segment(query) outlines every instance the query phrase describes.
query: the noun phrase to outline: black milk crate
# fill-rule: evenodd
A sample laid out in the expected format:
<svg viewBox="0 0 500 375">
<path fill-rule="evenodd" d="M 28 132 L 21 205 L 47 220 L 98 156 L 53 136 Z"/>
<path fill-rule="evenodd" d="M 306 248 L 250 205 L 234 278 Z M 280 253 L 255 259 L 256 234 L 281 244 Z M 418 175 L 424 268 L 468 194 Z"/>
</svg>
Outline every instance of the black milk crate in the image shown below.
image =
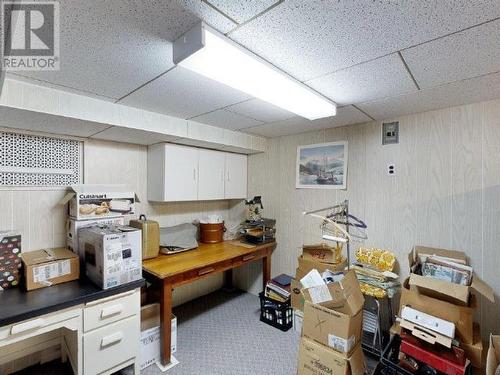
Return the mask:
<svg viewBox="0 0 500 375">
<path fill-rule="evenodd" d="M 292 327 L 293 321 L 293 310 L 290 305 L 290 299 L 286 302 L 280 302 L 265 296 L 264 292 L 261 292 L 259 295 L 261 307 L 260 320 L 261 321 L 270 325 L 283 331 L 288 331 Z"/>
</svg>

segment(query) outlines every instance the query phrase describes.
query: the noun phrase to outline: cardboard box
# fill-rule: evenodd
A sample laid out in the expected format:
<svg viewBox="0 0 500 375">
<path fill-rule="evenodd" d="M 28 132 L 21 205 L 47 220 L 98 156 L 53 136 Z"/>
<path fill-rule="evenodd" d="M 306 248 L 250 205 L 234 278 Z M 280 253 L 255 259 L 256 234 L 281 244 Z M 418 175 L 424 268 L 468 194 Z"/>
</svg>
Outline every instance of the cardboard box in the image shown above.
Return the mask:
<svg viewBox="0 0 500 375">
<path fill-rule="evenodd" d="M 347 272 L 341 281 L 323 286 L 306 289 L 301 290 L 305 298 L 303 329 L 303 336 L 336 350 L 348 356 L 361 340 L 363 315 L 364 298 L 361 292 L 355 272 L 351 270 Z M 314 303 L 317 298 L 318 292 L 323 297 L 324 302 Z"/>
<path fill-rule="evenodd" d="M 293 330 L 300 333 L 302 331 L 303 321 L 303 312 L 298 310 L 294 310 L 293 314 Z"/>
<path fill-rule="evenodd" d="M 334 351 L 329 349 L 306 338 L 302 337 L 300 344 L 297 375 L 363 375 L 366 367 L 363 353 L 361 348 L 361 344 L 357 345 L 353 351 L 351 356 L 347 358 Z"/>
<path fill-rule="evenodd" d="M 342 257 L 336 249 L 325 244 L 319 244 L 315 245 L 307 245 L 303 246 L 303 253 L 302 255 L 304 259 L 309 260 L 322 262 L 324 263 L 337 264 L 342 262 Z"/>
<path fill-rule="evenodd" d="M 292 279 L 291 286 L 291 307 L 295 310 L 300 311 L 302 312 L 304 308 L 304 298 L 301 292 L 302 287 L 300 281 L 296 280 L 297 279 Z"/>
<path fill-rule="evenodd" d="M 134 208 L 135 202 L 140 202 L 136 194 L 122 185 L 92 185 L 87 184 L 83 185 L 75 185 L 71 186 L 70 190 L 59 203 L 63 205 L 69 202 L 68 209 L 69 216 L 75 219 L 80 220 L 108 217 L 117 217 L 135 214 Z"/>
<path fill-rule="evenodd" d="M 436 255 L 453 259 L 463 263 L 468 264 L 468 259 L 465 253 L 460 251 L 450 250 L 419 246 L 415 246 L 409 256 L 409 262 L 411 274 L 409 284 L 413 289 L 417 289 L 420 293 L 442 300 L 457 304 L 468 305 L 471 291 L 475 291 L 485 297 L 492 302 L 494 302 L 494 293 L 491 287 L 489 286 L 475 274 L 473 274 L 471 286 L 461 285 L 436 279 L 431 277 L 426 277 L 413 273 L 418 264 L 418 256 L 423 254 L 430 255 Z"/>
<path fill-rule="evenodd" d="M 126 226 L 118 226 L 100 227 L 94 226 L 80 229 L 78 233 L 79 239 L 79 248 L 84 250 L 85 256 L 85 267 L 88 278 L 102 288 L 107 289 L 141 279 L 142 275 L 142 255 L 141 246 L 142 242 L 140 230 Z"/>
<path fill-rule="evenodd" d="M 298 267 L 296 271 L 296 275 L 295 279 L 299 281 L 302 278 L 313 269 L 317 269 L 321 274 L 328 269 L 333 272 L 339 272 L 344 271 L 347 265 L 346 259 L 342 259 L 344 260 L 338 264 L 324 263 L 317 260 L 313 260 L 307 259 L 302 256 L 298 256 Z"/>
<path fill-rule="evenodd" d="M 442 319 L 450 321 L 454 323 L 456 327 L 456 337 L 461 341 L 469 344 L 473 344 L 473 317 L 476 306 L 476 300 L 474 296 L 471 299 L 470 306 L 464 306 L 451 303 L 422 294 L 415 290 L 409 290 L 409 279 L 406 279 L 401 290 L 400 309 L 406 305 L 418 310 Z"/>
<path fill-rule="evenodd" d="M 140 349 L 140 368 L 141 370 L 161 360 L 161 347 L 160 324 L 160 305 L 155 303 L 141 307 L 141 326 Z M 176 316 L 172 314 L 171 319 L 171 353 L 175 353 L 177 348 L 177 320 Z"/>
<path fill-rule="evenodd" d="M 0 231 L 0 290 L 7 289 L 18 286 L 20 269 L 22 265 L 21 254 L 21 234 L 16 231 Z"/>
<path fill-rule="evenodd" d="M 79 279 L 79 271 L 80 271 L 78 255 L 65 248 L 59 248 L 55 249 L 46 249 L 29 252 L 23 254 L 22 261 L 24 265 L 24 271 L 26 287 L 28 291 L 42 288 L 62 283 Z"/>
<path fill-rule="evenodd" d="M 496 370 L 500 365 L 500 335 L 494 335 L 490 334 L 489 347 L 487 355 L 486 364 L 486 375 L 496 375 Z"/>
<path fill-rule="evenodd" d="M 105 218 L 100 218 L 84 220 L 77 220 L 72 218 L 68 218 L 66 222 L 67 246 L 68 248 L 80 256 L 80 261 L 84 264 L 84 251 L 79 252 L 78 239 L 78 230 L 84 227 L 87 227 L 95 225 L 124 225 L 125 221 L 124 217 L 120 217 L 112 218 L 107 217 Z"/>
<path fill-rule="evenodd" d="M 483 344 L 481 336 L 480 327 L 478 323 L 474 323 L 473 328 L 473 343 L 471 344 L 464 343 L 460 343 L 460 347 L 464 350 L 467 357 L 471 362 L 472 366 L 478 368 L 482 368 L 484 363 L 483 359 Z"/>
</svg>

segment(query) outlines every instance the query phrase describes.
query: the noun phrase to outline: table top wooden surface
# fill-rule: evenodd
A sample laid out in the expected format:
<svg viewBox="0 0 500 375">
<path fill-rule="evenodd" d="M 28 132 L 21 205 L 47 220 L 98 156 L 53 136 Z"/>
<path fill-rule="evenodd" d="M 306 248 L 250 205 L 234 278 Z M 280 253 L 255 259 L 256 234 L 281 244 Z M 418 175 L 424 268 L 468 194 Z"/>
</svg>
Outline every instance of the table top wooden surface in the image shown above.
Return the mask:
<svg viewBox="0 0 500 375">
<path fill-rule="evenodd" d="M 216 244 L 206 244 L 200 243 L 198 248 L 175 254 L 169 255 L 161 255 L 155 258 L 143 261 L 143 270 L 161 279 L 177 275 L 195 269 L 212 265 L 222 261 L 225 261 L 249 254 L 265 248 L 273 247 L 277 244 L 274 242 L 261 245 L 251 245 L 235 241 L 226 241 Z"/>
</svg>

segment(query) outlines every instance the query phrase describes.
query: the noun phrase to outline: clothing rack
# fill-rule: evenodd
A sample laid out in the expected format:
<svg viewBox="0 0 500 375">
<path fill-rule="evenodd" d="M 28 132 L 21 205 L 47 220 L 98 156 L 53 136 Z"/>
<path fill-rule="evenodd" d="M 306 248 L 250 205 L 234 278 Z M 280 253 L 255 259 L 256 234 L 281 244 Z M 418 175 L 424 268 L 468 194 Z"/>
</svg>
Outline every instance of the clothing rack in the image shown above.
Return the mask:
<svg viewBox="0 0 500 375">
<path fill-rule="evenodd" d="M 346 217 L 349 217 L 349 200 L 347 199 L 342 202 L 342 203 L 331 206 L 313 210 L 303 212 L 303 215 L 317 214 L 315 213 L 342 208 L 345 213 Z M 346 243 L 347 255 L 347 264 L 348 270 L 350 267 L 350 242 L 349 239 Z M 345 229 L 348 234 L 349 234 L 349 225 L 345 225 L 346 229 Z"/>
</svg>

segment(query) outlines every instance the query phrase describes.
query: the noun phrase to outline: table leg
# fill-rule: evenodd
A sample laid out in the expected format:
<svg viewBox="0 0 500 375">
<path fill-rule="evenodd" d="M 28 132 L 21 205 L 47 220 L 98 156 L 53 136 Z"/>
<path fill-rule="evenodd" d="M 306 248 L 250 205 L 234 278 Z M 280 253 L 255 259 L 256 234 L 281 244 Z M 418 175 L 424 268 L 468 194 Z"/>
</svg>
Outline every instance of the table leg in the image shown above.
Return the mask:
<svg viewBox="0 0 500 375">
<path fill-rule="evenodd" d="M 162 359 L 161 361 L 164 366 L 168 365 L 171 360 L 171 326 L 172 304 L 172 285 L 165 278 L 161 285 L 160 308 L 161 332 L 162 338 L 161 349 L 162 347 L 161 355 Z"/>
<path fill-rule="evenodd" d="M 269 251 L 263 259 L 263 289 L 264 291 L 267 284 L 267 283 L 271 278 L 271 259 L 272 253 Z"/>
<path fill-rule="evenodd" d="M 224 290 L 227 291 L 233 291 L 233 270 L 231 269 L 224 271 Z"/>
</svg>

